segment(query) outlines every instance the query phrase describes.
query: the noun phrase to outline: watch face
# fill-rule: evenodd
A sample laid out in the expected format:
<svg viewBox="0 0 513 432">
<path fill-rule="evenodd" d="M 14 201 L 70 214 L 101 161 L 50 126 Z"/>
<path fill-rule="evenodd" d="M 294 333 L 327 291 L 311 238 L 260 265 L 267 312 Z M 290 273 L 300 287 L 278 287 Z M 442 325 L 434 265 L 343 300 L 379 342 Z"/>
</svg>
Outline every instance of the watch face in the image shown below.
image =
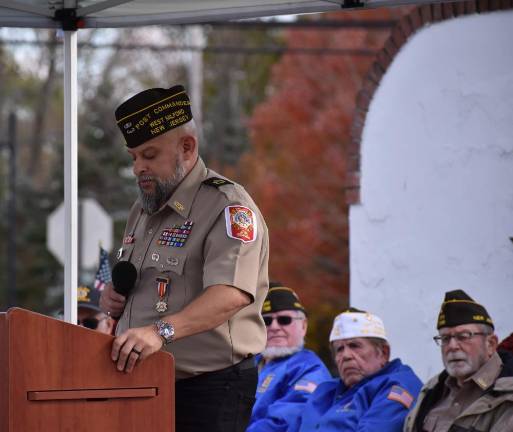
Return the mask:
<svg viewBox="0 0 513 432">
<path fill-rule="evenodd" d="M 159 327 L 159 334 L 165 339 L 167 343 L 171 342 L 174 335 L 174 330 L 173 326 L 169 324 L 164 322 L 160 322 Z"/>
<path fill-rule="evenodd" d="M 167 344 L 171 342 L 172 342 L 175 331 L 173 326 L 172 325 L 161 320 L 159 320 L 155 322 L 157 329 L 158 334 L 164 339 L 166 345 Z"/>
</svg>

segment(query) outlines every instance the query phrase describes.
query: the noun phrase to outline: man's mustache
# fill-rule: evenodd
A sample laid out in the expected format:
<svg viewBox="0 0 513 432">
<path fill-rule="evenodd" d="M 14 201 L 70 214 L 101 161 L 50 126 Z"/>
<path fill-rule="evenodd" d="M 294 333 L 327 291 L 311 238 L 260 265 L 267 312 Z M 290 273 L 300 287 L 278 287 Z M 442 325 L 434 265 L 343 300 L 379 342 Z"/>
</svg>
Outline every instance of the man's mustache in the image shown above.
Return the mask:
<svg viewBox="0 0 513 432">
<path fill-rule="evenodd" d="M 138 177 L 137 178 L 137 182 L 140 183 L 144 181 L 155 181 L 155 177 L 150 175 L 142 175 Z"/>
<path fill-rule="evenodd" d="M 466 354 L 462 353 L 449 353 L 447 356 L 447 360 L 450 361 L 466 361 L 468 358 Z"/>
</svg>

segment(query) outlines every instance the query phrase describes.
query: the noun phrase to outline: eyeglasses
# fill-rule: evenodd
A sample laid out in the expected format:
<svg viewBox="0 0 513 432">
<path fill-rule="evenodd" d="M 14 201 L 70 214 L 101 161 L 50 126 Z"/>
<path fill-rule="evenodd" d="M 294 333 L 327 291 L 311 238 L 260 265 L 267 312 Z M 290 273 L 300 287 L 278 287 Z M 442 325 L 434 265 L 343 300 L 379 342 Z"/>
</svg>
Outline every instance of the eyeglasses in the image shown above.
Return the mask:
<svg viewBox="0 0 513 432">
<path fill-rule="evenodd" d="M 291 324 L 293 320 L 301 320 L 304 318 L 300 317 L 293 317 L 285 315 L 281 316 L 278 316 L 274 317 L 268 316 L 264 316 L 263 319 L 266 326 L 267 327 L 271 326 L 273 321 L 276 319 L 277 323 L 281 326 L 287 326 Z"/>
<path fill-rule="evenodd" d="M 433 339 L 437 345 L 441 346 L 445 346 L 449 344 L 453 337 L 457 342 L 464 343 L 468 341 L 475 336 L 480 335 L 486 336 L 490 333 L 479 332 L 464 331 L 453 334 L 442 335 L 434 336 Z"/>
</svg>

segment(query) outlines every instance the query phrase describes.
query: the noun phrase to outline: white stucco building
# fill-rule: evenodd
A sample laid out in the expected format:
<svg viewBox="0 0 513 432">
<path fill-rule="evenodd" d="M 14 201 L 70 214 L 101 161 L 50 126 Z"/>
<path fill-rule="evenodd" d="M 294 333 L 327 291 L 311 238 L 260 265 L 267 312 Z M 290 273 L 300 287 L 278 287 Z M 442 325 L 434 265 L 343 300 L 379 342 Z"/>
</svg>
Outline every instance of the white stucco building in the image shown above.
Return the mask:
<svg viewBox="0 0 513 432">
<path fill-rule="evenodd" d="M 423 380 L 443 369 L 439 349 L 431 339 L 436 333 L 436 319 L 444 293 L 449 290 L 462 289 L 487 308 L 493 318 L 500 340 L 513 331 L 513 222 L 513 9 L 486 13 L 470 13 L 426 25 L 427 19 L 405 39 L 394 55 L 390 46 L 381 59 L 382 65 L 388 59 L 379 80 L 372 76 L 366 109 L 360 110 L 360 128 L 356 127 L 355 139 L 359 146 L 359 184 L 353 184 L 359 193 L 350 208 L 350 304 L 382 316 L 390 336 L 393 354 L 412 366 Z"/>
</svg>

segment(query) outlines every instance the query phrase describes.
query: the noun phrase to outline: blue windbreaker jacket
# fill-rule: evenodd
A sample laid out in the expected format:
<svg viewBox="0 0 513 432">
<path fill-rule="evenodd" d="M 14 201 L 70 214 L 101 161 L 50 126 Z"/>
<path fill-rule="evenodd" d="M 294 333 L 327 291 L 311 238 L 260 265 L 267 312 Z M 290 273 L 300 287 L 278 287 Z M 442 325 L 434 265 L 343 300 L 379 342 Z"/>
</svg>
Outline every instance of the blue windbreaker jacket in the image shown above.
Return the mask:
<svg viewBox="0 0 513 432">
<path fill-rule="evenodd" d="M 268 432 L 287 431 L 297 427 L 305 403 L 318 384 L 333 378 L 319 357 L 314 353 L 306 349 L 302 350 L 288 357 L 274 360 L 266 364 L 259 373 L 259 377 L 255 403 L 247 432 Z M 257 360 L 261 360 L 261 356 L 257 356 Z"/>
<path fill-rule="evenodd" d="M 367 377 L 348 389 L 339 378 L 333 379 L 320 385 L 311 396 L 304 408 L 299 428 L 290 431 L 310 432 L 314 431 L 331 432 L 401 432 L 406 415 L 417 397 L 422 386 L 421 382 L 410 367 L 403 365 L 398 358 L 389 363 L 377 373 Z"/>
</svg>

